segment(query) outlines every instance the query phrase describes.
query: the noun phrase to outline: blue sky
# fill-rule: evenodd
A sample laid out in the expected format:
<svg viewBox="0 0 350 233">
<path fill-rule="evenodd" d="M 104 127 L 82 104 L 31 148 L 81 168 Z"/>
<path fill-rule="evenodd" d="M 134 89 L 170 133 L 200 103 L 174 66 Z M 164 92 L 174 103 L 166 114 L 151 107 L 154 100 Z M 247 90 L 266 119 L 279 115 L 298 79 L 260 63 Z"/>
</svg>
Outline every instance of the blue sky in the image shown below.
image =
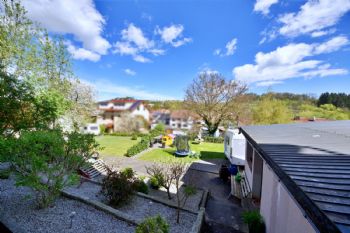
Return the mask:
<svg viewBox="0 0 350 233">
<path fill-rule="evenodd" d="M 167 1 L 157 0 L 124 0 L 82 0 L 78 1 L 64 0 L 28 0 L 23 2 L 30 18 L 42 24 L 50 33 L 64 35 L 68 49 L 74 59 L 74 70 L 80 79 L 94 87 L 100 100 L 123 96 L 132 96 L 143 99 L 182 99 L 187 85 L 201 72 L 219 72 L 229 79 L 233 79 L 248 84 L 250 92 L 262 93 L 269 90 L 283 92 L 305 93 L 317 95 L 326 91 L 350 93 L 350 44 L 349 40 L 350 26 L 350 0 L 287 0 L 176 0 Z"/>
</svg>

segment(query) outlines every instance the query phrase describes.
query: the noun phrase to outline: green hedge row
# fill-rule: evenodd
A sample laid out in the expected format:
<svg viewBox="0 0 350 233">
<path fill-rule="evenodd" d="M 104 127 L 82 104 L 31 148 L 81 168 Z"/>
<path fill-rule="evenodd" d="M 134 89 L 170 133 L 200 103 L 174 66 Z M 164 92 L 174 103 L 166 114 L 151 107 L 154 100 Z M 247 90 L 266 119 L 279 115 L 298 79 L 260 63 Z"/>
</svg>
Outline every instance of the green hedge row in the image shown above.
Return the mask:
<svg viewBox="0 0 350 233">
<path fill-rule="evenodd" d="M 222 143 L 224 142 L 224 138 L 222 137 L 218 137 L 206 136 L 205 138 L 204 136 L 204 140 L 205 142 L 218 143 Z"/>
<path fill-rule="evenodd" d="M 150 142 L 150 137 L 148 136 L 144 136 L 139 143 L 136 144 L 129 148 L 126 153 L 126 156 L 129 157 L 133 156 L 149 148 Z"/>
<path fill-rule="evenodd" d="M 112 133 L 104 133 L 104 135 L 115 136 L 131 136 L 129 137 L 136 135 L 138 137 L 143 137 L 149 135 L 147 134 L 135 132 L 114 132 Z"/>
</svg>

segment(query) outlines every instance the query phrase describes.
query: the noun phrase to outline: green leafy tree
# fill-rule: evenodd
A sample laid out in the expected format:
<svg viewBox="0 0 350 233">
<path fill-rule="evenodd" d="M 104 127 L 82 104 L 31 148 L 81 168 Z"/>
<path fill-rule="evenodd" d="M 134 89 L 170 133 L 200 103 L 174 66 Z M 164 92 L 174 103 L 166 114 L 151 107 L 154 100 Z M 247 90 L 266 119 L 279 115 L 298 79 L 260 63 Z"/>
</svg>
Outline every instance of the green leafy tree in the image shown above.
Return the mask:
<svg viewBox="0 0 350 233">
<path fill-rule="evenodd" d="M 19 79 L 24 80 L 29 83 L 33 89 L 36 96 L 43 96 L 47 97 L 53 94 L 55 96 L 49 100 L 57 108 L 61 121 L 59 122 L 55 118 L 55 124 L 65 122 L 61 120 L 70 121 L 70 125 L 80 125 L 86 122 L 94 109 L 94 94 L 89 86 L 79 81 L 73 74 L 71 58 L 62 37 L 49 36 L 47 32 L 35 23 L 28 19 L 25 10 L 18 0 L 2 0 L 0 3 L 0 59 L 2 71 L 7 72 Z"/>
<path fill-rule="evenodd" d="M 293 117 L 291 112 L 287 105 L 284 101 L 273 98 L 271 95 L 267 95 L 263 97 L 262 98 L 262 99 L 256 103 L 256 105 L 253 109 L 253 120 L 255 124 L 273 124 L 286 123 L 291 122 L 292 118 Z"/>
<path fill-rule="evenodd" d="M 62 133 L 62 130 L 23 131 L 18 139 L 12 138 L 6 139 L 0 138 L 1 143 L 6 149 L 0 151 L 0 159 L 10 161 L 14 167 L 13 171 L 16 175 L 16 185 L 21 186 L 27 186 L 31 188 L 35 191 L 38 207 L 43 208 L 51 204 L 59 195 L 61 190 L 65 187 L 75 183 L 78 179 L 77 169 L 84 165 L 86 160 L 90 158 L 93 152 L 98 149 L 98 145 L 95 141 L 93 135 L 85 135 L 75 132 L 67 134 Z M 6 155 L 8 152 L 11 156 Z"/>
</svg>

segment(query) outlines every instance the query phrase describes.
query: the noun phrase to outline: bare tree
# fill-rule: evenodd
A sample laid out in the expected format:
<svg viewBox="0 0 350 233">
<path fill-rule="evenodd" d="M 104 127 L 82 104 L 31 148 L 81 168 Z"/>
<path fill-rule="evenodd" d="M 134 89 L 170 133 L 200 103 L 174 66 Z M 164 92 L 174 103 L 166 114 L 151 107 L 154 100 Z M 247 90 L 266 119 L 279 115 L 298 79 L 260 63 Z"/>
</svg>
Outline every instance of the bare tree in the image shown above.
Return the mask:
<svg viewBox="0 0 350 233">
<path fill-rule="evenodd" d="M 181 179 L 183 176 L 186 170 L 186 164 L 182 162 L 173 162 L 169 166 L 174 178 L 176 190 L 176 195 L 177 213 L 177 217 L 176 222 L 179 223 L 180 217 L 180 211 L 185 205 L 188 198 L 196 193 L 196 189 L 190 185 L 186 186 L 183 190 L 183 192 L 180 191 L 181 185 Z"/>
<path fill-rule="evenodd" d="M 232 119 L 233 113 L 237 104 L 236 98 L 244 94 L 247 89 L 246 85 L 243 85 L 232 80 L 227 80 L 220 74 L 216 72 L 201 72 L 198 77 L 193 80 L 192 84 L 189 85 L 186 91 L 185 98 L 185 104 L 187 108 L 197 113 L 204 121 L 208 128 L 208 131 L 210 135 L 214 134 L 222 121 Z"/>
<path fill-rule="evenodd" d="M 172 198 L 170 192 L 170 187 L 174 180 L 174 175 L 172 174 L 171 163 L 167 163 L 163 165 L 157 164 L 153 164 L 152 166 L 148 167 L 146 165 L 146 169 L 147 173 L 153 177 L 155 177 L 158 179 L 159 185 L 165 188 L 167 192 L 168 198 L 170 200 Z"/>
</svg>

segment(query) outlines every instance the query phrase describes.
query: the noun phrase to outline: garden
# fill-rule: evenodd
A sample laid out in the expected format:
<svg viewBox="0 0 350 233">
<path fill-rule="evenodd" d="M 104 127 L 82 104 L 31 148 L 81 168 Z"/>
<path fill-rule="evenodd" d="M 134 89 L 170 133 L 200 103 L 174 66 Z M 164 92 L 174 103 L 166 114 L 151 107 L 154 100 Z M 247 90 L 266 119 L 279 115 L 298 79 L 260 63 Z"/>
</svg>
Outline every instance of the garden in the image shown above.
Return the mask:
<svg viewBox="0 0 350 233">
<path fill-rule="evenodd" d="M 199 156 L 175 157 L 174 153 L 175 153 L 176 149 L 175 147 L 163 148 L 159 148 L 143 153 L 139 158 L 140 160 L 156 162 L 178 161 L 178 160 L 189 163 L 201 159 L 201 160 L 216 159 L 221 159 L 225 158 L 224 152 L 224 145 L 221 143 L 215 143 L 203 142 L 199 144 L 190 144 L 190 150 Z"/>
<path fill-rule="evenodd" d="M 122 136 L 106 135 L 96 136 L 96 140 L 99 144 L 103 148 L 99 150 L 99 154 L 103 157 L 112 156 L 124 156 L 129 148 L 138 143 L 141 139 L 140 137 L 132 138 L 132 136 Z"/>
</svg>

